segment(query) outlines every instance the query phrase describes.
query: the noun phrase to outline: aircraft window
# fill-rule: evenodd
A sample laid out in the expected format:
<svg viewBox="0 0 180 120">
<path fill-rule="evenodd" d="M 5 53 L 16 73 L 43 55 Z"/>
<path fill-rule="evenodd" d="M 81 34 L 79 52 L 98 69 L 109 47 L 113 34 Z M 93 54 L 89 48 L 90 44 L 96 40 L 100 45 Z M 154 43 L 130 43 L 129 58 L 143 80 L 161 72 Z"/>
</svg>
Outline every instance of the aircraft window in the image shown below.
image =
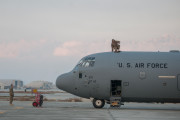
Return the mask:
<svg viewBox="0 0 180 120">
<path fill-rule="evenodd" d="M 95 62 L 96 61 L 90 61 L 90 65 L 89 66 L 93 67 Z"/>
<path fill-rule="evenodd" d="M 82 65 L 80 66 L 84 67 L 86 63 L 87 62 L 82 62 Z"/>
<path fill-rule="evenodd" d="M 95 57 L 86 57 L 85 60 L 95 60 Z"/>
<path fill-rule="evenodd" d="M 78 65 L 82 65 L 83 61 L 84 60 L 80 60 L 78 64 Z"/>
<path fill-rule="evenodd" d="M 85 67 L 89 67 L 89 62 L 86 62 L 85 65 Z"/>
<path fill-rule="evenodd" d="M 79 73 L 79 78 L 82 78 L 82 73 Z"/>
<path fill-rule="evenodd" d="M 95 57 L 87 57 L 81 60 L 80 61 L 77 66 L 86 67 L 93 67 L 95 63 Z"/>
</svg>

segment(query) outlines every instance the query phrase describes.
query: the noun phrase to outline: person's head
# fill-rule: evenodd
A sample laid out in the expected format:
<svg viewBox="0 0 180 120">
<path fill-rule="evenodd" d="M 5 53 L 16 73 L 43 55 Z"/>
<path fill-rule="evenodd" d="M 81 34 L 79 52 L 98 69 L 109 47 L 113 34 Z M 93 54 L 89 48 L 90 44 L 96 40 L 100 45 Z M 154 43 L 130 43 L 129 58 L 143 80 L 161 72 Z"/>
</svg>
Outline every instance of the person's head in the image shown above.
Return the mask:
<svg viewBox="0 0 180 120">
<path fill-rule="evenodd" d="M 11 84 L 11 88 L 13 88 L 13 84 Z"/>
</svg>

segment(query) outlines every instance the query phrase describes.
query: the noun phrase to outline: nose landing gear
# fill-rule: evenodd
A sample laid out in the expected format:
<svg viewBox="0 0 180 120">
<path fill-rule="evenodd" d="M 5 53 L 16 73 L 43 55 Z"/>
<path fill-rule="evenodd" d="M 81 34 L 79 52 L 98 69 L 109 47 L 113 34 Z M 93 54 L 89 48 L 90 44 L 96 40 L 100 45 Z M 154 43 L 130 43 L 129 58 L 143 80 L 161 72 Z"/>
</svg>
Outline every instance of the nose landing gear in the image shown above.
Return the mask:
<svg viewBox="0 0 180 120">
<path fill-rule="evenodd" d="M 96 108 L 103 108 L 105 104 L 105 100 L 101 99 L 93 99 L 92 103 L 93 101 L 93 106 Z"/>
</svg>

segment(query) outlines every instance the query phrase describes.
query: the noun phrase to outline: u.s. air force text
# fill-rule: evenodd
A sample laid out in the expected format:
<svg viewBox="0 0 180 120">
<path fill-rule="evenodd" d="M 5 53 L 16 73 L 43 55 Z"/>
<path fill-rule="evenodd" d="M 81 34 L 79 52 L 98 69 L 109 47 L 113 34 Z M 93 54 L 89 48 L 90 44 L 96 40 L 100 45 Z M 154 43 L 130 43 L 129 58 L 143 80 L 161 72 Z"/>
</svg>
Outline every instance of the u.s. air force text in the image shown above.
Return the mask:
<svg viewBox="0 0 180 120">
<path fill-rule="evenodd" d="M 168 63 L 125 63 L 119 62 L 117 63 L 119 68 L 164 68 L 164 69 L 168 68 Z"/>
</svg>

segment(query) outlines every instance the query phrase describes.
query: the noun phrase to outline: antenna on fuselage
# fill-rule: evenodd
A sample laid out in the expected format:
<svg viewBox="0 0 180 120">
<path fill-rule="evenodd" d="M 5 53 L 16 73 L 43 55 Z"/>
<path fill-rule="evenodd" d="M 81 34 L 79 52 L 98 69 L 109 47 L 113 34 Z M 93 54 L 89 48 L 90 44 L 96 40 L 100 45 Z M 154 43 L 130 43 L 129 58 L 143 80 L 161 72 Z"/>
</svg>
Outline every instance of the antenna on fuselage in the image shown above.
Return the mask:
<svg viewBox="0 0 180 120">
<path fill-rule="evenodd" d="M 112 39 L 111 47 L 112 51 L 113 52 L 118 53 L 116 52 L 120 52 L 120 41 L 118 41 L 114 39 Z"/>
</svg>

